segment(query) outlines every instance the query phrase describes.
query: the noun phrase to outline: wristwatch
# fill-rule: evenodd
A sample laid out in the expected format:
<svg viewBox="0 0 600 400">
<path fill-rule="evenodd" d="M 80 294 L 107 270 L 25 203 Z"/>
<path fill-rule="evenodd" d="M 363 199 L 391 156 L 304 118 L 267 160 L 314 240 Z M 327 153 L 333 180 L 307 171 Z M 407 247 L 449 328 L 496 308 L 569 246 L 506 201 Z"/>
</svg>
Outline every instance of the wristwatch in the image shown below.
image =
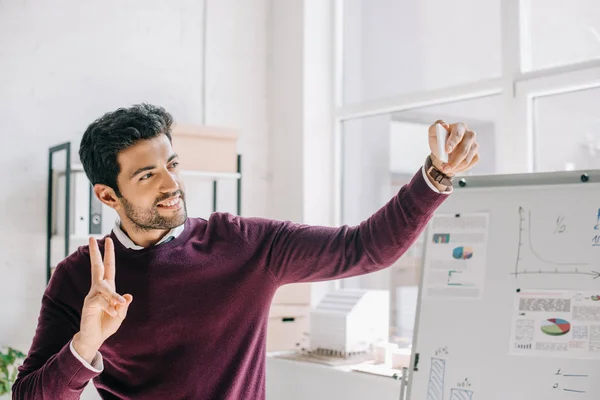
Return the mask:
<svg viewBox="0 0 600 400">
<path fill-rule="evenodd" d="M 446 175 L 437 169 L 433 164 L 430 156 L 428 156 L 425 163 L 425 170 L 434 180 L 439 183 L 446 186 L 452 186 L 454 178 Z"/>
</svg>

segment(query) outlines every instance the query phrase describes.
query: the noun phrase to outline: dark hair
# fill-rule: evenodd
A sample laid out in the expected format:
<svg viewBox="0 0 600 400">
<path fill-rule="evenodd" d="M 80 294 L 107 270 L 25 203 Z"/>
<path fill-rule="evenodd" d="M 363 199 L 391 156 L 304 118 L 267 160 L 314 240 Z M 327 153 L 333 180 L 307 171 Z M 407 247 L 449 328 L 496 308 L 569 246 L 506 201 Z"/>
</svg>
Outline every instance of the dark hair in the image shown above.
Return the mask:
<svg viewBox="0 0 600 400">
<path fill-rule="evenodd" d="M 117 196 L 121 197 L 117 182 L 117 178 L 120 171 L 120 167 L 117 161 L 117 156 L 119 152 L 128 148 L 140 140 L 147 140 L 165 134 L 171 142 L 171 128 L 173 121 L 172 116 L 161 107 L 143 103 L 127 108 L 121 108 L 105 114 L 89 125 L 83 135 L 79 150 L 79 156 L 85 172 L 92 185 L 99 184 L 104 184 L 115 190 Z"/>
</svg>

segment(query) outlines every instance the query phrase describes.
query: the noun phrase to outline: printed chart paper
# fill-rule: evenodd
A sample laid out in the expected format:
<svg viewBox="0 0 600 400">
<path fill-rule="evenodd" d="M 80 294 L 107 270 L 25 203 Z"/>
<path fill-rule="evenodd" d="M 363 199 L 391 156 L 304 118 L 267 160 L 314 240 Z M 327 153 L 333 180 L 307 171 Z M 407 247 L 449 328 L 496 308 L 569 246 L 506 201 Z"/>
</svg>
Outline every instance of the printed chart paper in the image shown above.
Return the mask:
<svg viewBox="0 0 600 400">
<path fill-rule="evenodd" d="M 483 293 L 485 278 L 486 257 L 489 228 L 489 213 L 470 213 L 468 214 L 439 214 L 433 217 L 428 234 L 427 253 L 425 259 L 424 296 L 432 298 L 461 298 L 480 299 Z"/>
<path fill-rule="evenodd" d="M 600 290 L 596 292 L 568 290 L 521 290 L 515 294 L 514 311 L 511 336 L 510 349 L 510 354 L 542 356 L 546 355 L 554 357 L 593 359 L 600 359 Z"/>
</svg>

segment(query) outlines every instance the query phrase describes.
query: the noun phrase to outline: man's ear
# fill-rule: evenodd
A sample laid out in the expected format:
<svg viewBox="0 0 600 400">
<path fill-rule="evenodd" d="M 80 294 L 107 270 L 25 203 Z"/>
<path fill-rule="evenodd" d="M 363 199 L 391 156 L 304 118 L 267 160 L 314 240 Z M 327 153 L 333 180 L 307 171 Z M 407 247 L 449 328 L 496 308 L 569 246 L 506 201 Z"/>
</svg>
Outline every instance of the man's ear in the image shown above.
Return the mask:
<svg viewBox="0 0 600 400">
<path fill-rule="evenodd" d="M 104 204 L 114 209 L 116 209 L 119 203 L 117 199 L 118 199 L 117 195 L 113 189 L 106 185 L 100 184 L 96 184 L 93 188 L 95 194 L 98 199 Z"/>
</svg>

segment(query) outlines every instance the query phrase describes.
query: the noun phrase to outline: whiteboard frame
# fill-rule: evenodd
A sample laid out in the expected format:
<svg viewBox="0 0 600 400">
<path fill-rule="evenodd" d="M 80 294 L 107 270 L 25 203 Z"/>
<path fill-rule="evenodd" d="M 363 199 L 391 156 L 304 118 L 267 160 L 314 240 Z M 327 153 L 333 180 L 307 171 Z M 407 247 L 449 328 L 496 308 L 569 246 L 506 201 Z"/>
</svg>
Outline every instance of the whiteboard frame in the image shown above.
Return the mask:
<svg viewBox="0 0 600 400">
<path fill-rule="evenodd" d="M 462 192 L 472 189 L 490 189 L 504 187 L 530 187 L 556 185 L 584 184 L 591 183 L 596 184 L 600 183 L 600 170 L 579 170 L 577 171 L 567 171 L 532 173 L 487 175 L 465 176 L 456 180 L 453 189 L 454 192 Z M 419 288 L 412 344 L 412 352 L 408 372 L 406 391 L 406 400 L 411 400 L 413 377 L 413 372 L 417 370 L 419 362 L 418 343 L 420 321 L 424 281 L 425 274 L 424 267 L 425 256 L 427 252 L 429 244 L 426 242 L 423 247 L 421 261 L 421 272 L 419 282 Z M 430 224 L 428 224 L 424 234 L 428 235 L 430 230 Z"/>
<path fill-rule="evenodd" d="M 573 184 L 600 183 L 600 170 L 578 170 L 576 171 L 542 172 L 536 173 L 510 174 L 486 175 L 481 175 L 460 177 L 456 179 L 453 190 L 456 191 L 462 191 L 474 188 L 518 187 L 521 186 L 539 186 L 554 185 Z"/>
</svg>

